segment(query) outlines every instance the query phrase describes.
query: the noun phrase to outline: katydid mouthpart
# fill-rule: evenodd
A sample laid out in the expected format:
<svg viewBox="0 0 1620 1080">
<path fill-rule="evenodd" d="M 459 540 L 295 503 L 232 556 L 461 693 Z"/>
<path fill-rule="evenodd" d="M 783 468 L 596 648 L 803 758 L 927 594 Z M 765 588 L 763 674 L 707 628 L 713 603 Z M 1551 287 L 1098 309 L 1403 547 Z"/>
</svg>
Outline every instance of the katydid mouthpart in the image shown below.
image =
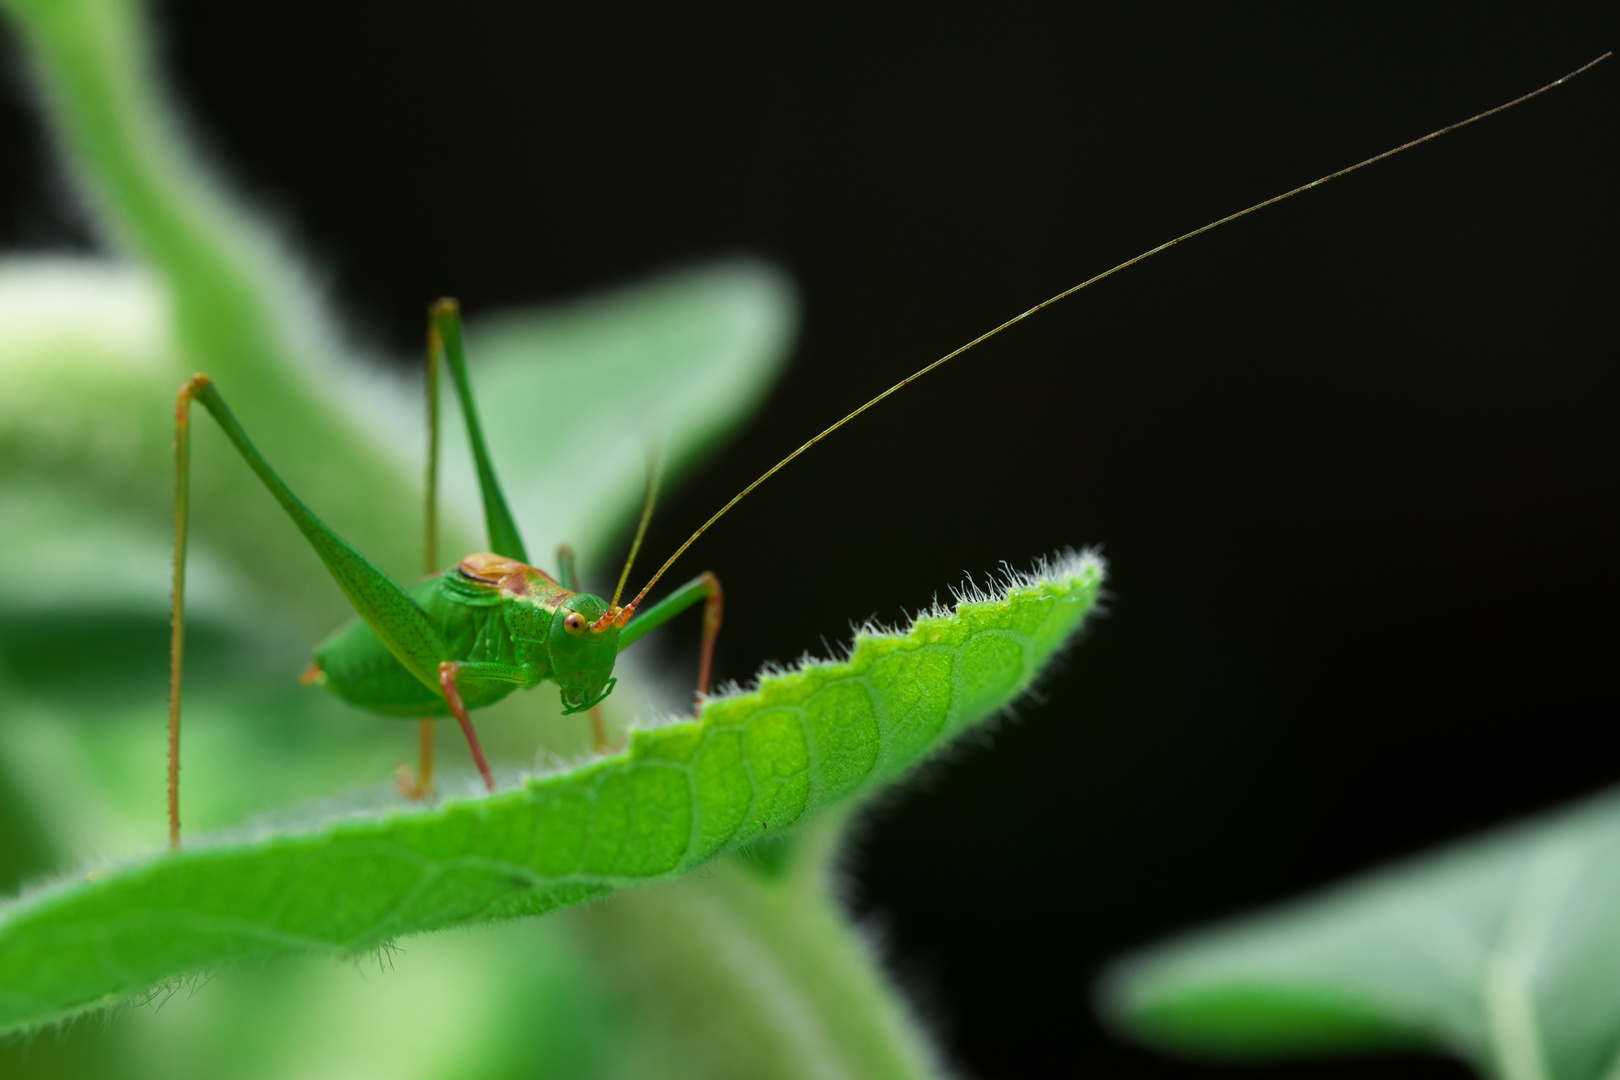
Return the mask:
<svg viewBox="0 0 1620 1080">
<path fill-rule="evenodd" d="M 700 603 L 704 608 L 697 692 L 699 710 L 709 690 L 714 644 L 722 621 L 723 595 L 718 577 L 707 571 L 642 611 L 642 604 L 654 586 L 699 537 L 746 496 L 821 440 L 894 393 L 970 349 L 1048 307 L 1171 246 L 1538 96 L 1609 58 L 1609 52 L 1539 89 L 1192 230 L 1081 282 L 1002 323 L 876 395 L 798 447 L 732 498 L 685 540 L 627 603 L 619 603 L 655 506 L 659 468 L 651 461 L 640 522 L 611 600 L 580 591 L 572 550 L 558 549 L 556 576 L 532 565 L 489 458 L 473 395 L 456 301 L 440 300 L 430 310 L 426 369 L 428 445 L 425 492 L 425 580 L 403 587 L 325 525 L 283 482 L 255 447 L 210 379 L 199 373 L 180 387 L 176 409 L 176 493 L 168 785 L 170 845 L 179 845 L 178 767 L 184 643 L 184 594 L 188 520 L 190 404 L 200 402 L 313 547 L 359 616 L 318 645 L 304 679 L 369 712 L 420 720 L 419 766 L 401 777 L 400 788 L 410 798 L 426 798 L 433 788 L 433 727 L 438 716 L 455 717 L 488 790 L 496 784 L 472 724 L 470 713 L 547 680 L 557 683 L 565 714 L 589 712 L 597 752 L 608 746 L 598 707 L 613 690 L 616 655 L 658 626 Z M 435 539 L 440 367 L 448 363 L 473 453 L 485 516 L 488 551 L 467 555 L 446 570 L 438 564 Z"/>
</svg>

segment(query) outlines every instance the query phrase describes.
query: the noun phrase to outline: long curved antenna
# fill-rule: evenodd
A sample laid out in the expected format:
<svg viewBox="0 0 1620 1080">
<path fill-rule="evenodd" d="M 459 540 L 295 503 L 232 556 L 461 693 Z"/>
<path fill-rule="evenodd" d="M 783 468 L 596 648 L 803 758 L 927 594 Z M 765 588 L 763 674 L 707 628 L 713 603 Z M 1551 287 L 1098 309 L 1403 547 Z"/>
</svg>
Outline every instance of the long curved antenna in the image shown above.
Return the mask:
<svg viewBox="0 0 1620 1080">
<path fill-rule="evenodd" d="M 662 576 L 704 532 L 765 481 L 824 438 L 899 390 L 974 347 L 1075 293 L 1182 242 L 1294 196 L 1520 104 L 1559 86 L 1610 57 L 1612 52 L 1605 53 L 1565 76 L 1517 98 L 1231 214 L 1165 242 L 1063 291 L 1006 321 L 926 366 L 877 395 L 819 433 L 789 454 L 742 490 L 693 533 L 659 569 L 625 609 L 627 613 L 635 609 Z"/>
<path fill-rule="evenodd" d="M 658 494 L 661 475 L 661 456 L 655 451 L 651 451 L 648 456 L 646 485 L 642 513 L 626 560 L 609 606 L 610 614 L 617 606 L 647 531 Z"/>
</svg>

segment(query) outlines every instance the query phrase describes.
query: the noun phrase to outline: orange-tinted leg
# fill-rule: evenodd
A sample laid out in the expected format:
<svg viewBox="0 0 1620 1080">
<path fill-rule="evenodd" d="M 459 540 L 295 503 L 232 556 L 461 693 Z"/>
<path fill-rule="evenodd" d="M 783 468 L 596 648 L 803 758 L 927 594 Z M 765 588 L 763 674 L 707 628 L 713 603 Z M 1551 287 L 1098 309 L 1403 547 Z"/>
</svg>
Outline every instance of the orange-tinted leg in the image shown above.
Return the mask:
<svg viewBox="0 0 1620 1080">
<path fill-rule="evenodd" d="M 697 689 L 698 709 L 709 691 L 715 642 L 722 623 L 723 607 L 723 592 L 718 578 L 711 572 L 705 572 L 633 618 L 621 633 L 619 647 L 622 652 L 649 631 L 665 623 L 702 600 L 704 604 L 698 684 Z"/>
<path fill-rule="evenodd" d="M 171 636 L 171 658 L 167 790 L 170 850 L 178 850 L 180 842 L 179 784 L 180 731 L 185 627 L 184 596 L 189 514 L 189 407 L 198 379 L 194 377 L 181 387 L 177 397 L 175 420 L 175 496 Z"/>
<path fill-rule="evenodd" d="M 702 700 L 708 694 L 711 675 L 714 646 L 722 623 L 723 607 L 723 591 L 717 577 L 711 572 L 705 572 L 699 579 L 708 590 L 703 613 L 701 646 L 697 693 L 700 709 Z"/>
<path fill-rule="evenodd" d="M 419 766 L 414 775 L 408 766 L 401 764 L 396 775 L 395 788 L 407 798 L 414 800 L 424 800 L 432 796 L 434 784 L 434 746 L 435 718 L 424 718 L 419 723 Z"/>
<path fill-rule="evenodd" d="M 458 722 L 466 738 L 473 757 L 488 790 L 493 793 L 497 787 L 476 735 L 456 681 L 459 664 L 452 661 L 444 661 L 439 665 L 439 681 L 453 715 Z"/>
</svg>

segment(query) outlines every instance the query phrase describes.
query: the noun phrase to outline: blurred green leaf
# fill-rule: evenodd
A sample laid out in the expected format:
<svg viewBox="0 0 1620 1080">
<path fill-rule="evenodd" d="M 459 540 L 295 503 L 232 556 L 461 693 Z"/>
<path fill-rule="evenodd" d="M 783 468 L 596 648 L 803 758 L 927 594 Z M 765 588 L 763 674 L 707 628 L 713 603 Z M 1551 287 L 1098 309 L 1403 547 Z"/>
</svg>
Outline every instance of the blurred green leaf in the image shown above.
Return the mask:
<svg viewBox="0 0 1620 1080">
<path fill-rule="evenodd" d="M 616 540 L 639 506 L 648 449 L 666 452 L 666 474 L 674 477 L 746 417 L 781 371 L 797 322 L 792 286 L 767 263 L 736 261 L 680 270 L 607 295 L 475 319 L 470 332 L 471 363 L 489 436 L 511 500 L 537 558 L 546 559 L 561 541 L 596 554 Z M 0 619 L 25 608 L 147 610 L 167 594 L 167 549 L 172 496 L 172 407 L 184 370 L 166 333 L 164 292 L 142 272 L 95 259 L 0 260 L 0 450 L 0 550 L 15 557 L 0 562 Z M 195 531 L 203 547 L 194 611 L 241 623 L 228 609 L 271 612 L 312 637 L 346 615 L 340 595 L 298 534 L 210 425 L 197 425 Z M 377 373 L 351 398 L 371 415 L 356 431 L 415 431 L 415 439 L 375 437 L 375 447 L 403 474 L 420 468 L 420 381 Z M 477 550 L 477 489 L 454 409 L 446 412 L 443 551 Z M 33 569 L 55 549 L 61 557 L 102 550 L 107 584 L 98 590 L 75 589 L 67 576 L 42 581 Z M 339 521 L 370 474 L 326 467 L 322 497 L 299 490 L 324 515 Z M 303 438 L 310 426 L 302 419 L 288 425 L 280 465 L 337 461 Z M 419 506 L 412 502 L 388 531 L 420 548 Z M 262 442 L 273 418 L 251 431 Z"/>
<path fill-rule="evenodd" d="M 164 343 L 162 294 L 140 272 L 91 259 L 0 262 L 0 331 L 0 443 L 16 451 L 0 457 L 0 674 L 11 677 L 2 694 L 40 699 L 0 711 L 0 765 L 33 791 L 67 862 L 86 852 L 127 853 L 139 836 L 158 836 L 167 662 L 173 369 Z M 608 424 L 616 416 L 645 417 L 686 459 L 740 417 L 780 368 L 793 320 L 792 294 L 778 273 L 758 263 L 730 263 L 680 272 L 583 303 L 508 313 L 487 334 L 494 363 L 473 359 L 481 390 L 499 399 L 485 418 L 522 520 L 603 539 L 638 507 L 645 463 L 637 430 Z M 244 521 L 199 490 L 188 611 L 191 634 L 185 797 L 191 821 L 215 825 L 387 773 L 406 752 L 403 728 L 298 689 L 294 681 L 318 635 L 345 615 L 340 593 L 268 496 L 206 423 L 196 452 L 251 510 Z M 531 761 L 539 744 L 563 755 L 583 750 L 583 729 L 527 695 L 483 717 L 490 752 L 498 759 Z M 533 423 L 532 403 L 548 401 L 558 386 L 596 397 L 568 411 L 554 430 Z M 447 524 L 478 521 L 474 485 L 447 468 Z M 638 701 L 635 663 L 623 663 L 619 722 Z M 372 401 L 407 400 L 406 389 L 379 376 Z M 448 528 L 443 541 L 470 551 L 469 530 Z M 41 574 L 40 567 L 96 568 L 91 589 L 83 572 Z M 298 592 L 277 590 L 287 574 L 303 575 Z M 96 762 L 128 762 L 112 776 Z M 395 531 L 420 535 L 413 519 Z"/>
<path fill-rule="evenodd" d="M 0 1031 L 38 1024 L 142 990 L 159 980 L 201 967 L 288 951 L 353 953 L 417 931 L 554 910 L 630 885 L 675 877 L 742 843 L 802 825 L 824 806 L 892 781 L 970 726 L 1009 705 L 1080 626 L 1100 588 L 1102 564 L 1090 556 L 1073 556 L 955 608 L 921 617 L 906 632 L 863 631 L 848 661 L 816 663 L 764 677 L 757 690 L 709 700 L 698 719 L 634 732 L 627 752 L 559 774 L 523 779 L 516 788 L 484 798 L 450 800 L 430 810 L 341 808 L 323 822 L 196 842 L 181 852 L 112 867 L 107 875 L 39 890 L 0 909 Z"/>
<path fill-rule="evenodd" d="M 1118 1027 L 1149 1043 L 1189 1054 L 1237 1057 L 1428 1047 L 1458 1056 L 1500 1080 L 1606 1080 L 1620 1074 L 1620 895 L 1620 791 L 1415 859 L 1276 910 L 1156 948 L 1126 960 L 1104 978 L 1102 1008 Z"/>
<path fill-rule="evenodd" d="M 625 1050 L 626 1034 L 592 969 L 593 957 L 567 921 L 548 919 L 505 923 L 456 934 L 428 936 L 345 964 L 326 957 L 284 957 L 213 973 L 159 990 L 144 1006 L 126 1010 L 114 1024 L 83 1025 L 70 1039 L 44 1034 L 29 1045 L 0 1048 L 0 1074 L 11 1080 L 63 1080 L 74 1077 L 112 1080 L 309 1080 L 313 1077 L 387 1077 L 391 1080 L 501 1080 L 543 1076 L 578 1078 L 635 1076 L 614 1066 Z"/>
<path fill-rule="evenodd" d="M 29 55 L 37 95 L 73 184 L 110 247 L 143 263 L 147 288 L 160 302 L 170 370 L 158 373 L 162 401 L 171 401 L 177 384 L 194 370 L 207 370 L 239 405 L 243 421 L 291 484 L 341 531 L 391 573 L 408 574 L 417 570 L 419 542 L 398 526 L 416 507 L 416 469 L 401 468 L 369 395 L 356 393 L 362 376 L 345 351 L 341 334 L 301 264 L 277 234 L 244 209 L 186 141 L 153 67 L 143 4 L 129 0 L 5 0 Z M 298 547 L 265 526 L 270 516 L 237 472 L 199 453 L 196 478 L 199 500 L 227 510 L 212 521 L 200 514 L 198 523 L 224 549 L 240 558 L 259 556 L 257 573 L 276 593 L 316 604 L 306 566 L 291 555 Z M 147 495 L 161 498 L 165 437 L 127 466 L 148 478 Z M 138 414 L 164 426 L 168 408 Z M 79 391 L 72 387 L 49 404 L 59 409 Z"/>
<path fill-rule="evenodd" d="M 547 561 L 559 543 L 570 543 L 588 559 L 622 539 L 642 499 L 648 451 L 664 453 L 667 473 L 676 475 L 754 411 L 785 361 L 797 326 L 797 306 L 791 283 L 768 263 L 737 261 L 678 271 L 643 284 L 562 306 L 514 311 L 474 319 L 467 332 L 476 390 L 495 457 L 531 553 Z M 479 520 L 471 458 L 454 409 L 445 441 L 446 488 L 461 494 L 453 503 L 467 521 Z"/>
<path fill-rule="evenodd" d="M 418 478 L 422 456 L 418 380 L 387 379 L 355 359 L 294 251 L 245 208 L 184 140 L 152 65 L 143 6 L 133 0 L 4 0 L 31 51 L 41 100 L 74 180 L 108 241 L 146 263 L 145 271 L 55 261 L 54 271 L 31 259 L 0 282 L 23 294 L 24 347 L 0 358 L 0 390 L 14 382 L 17 406 L 0 405 L 0 446 L 103 499 L 167 508 L 169 420 L 175 388 L 195 369 L 210 373 L 270 461 L 324 519 L 383 568 L 402 578 L 415 577 L 420 558 Z M 785 358 L 796 323 L 791 287 L 763 263 L 736 263 L 677 275 L 566 311 L 515 312 L 492 321 L 472 344 L 471 361 L 494 448 L 536 553 L 572 541 L 588 555 L 609 546 L 638 501 L 647 445 L 657 444 L 681 467 L 736 424 L 759 399 Z M 346 614 L 315 560 L 214 432 L 199 424 L 194 468 L 195 532 L 246 567 L 278 602 L 305 615 L 314 633 Z M 480 550 L 467 484 L 448 477 L 445 551 Z M 88 354 L 106 383 L 83 370 Z"/>
</svg>

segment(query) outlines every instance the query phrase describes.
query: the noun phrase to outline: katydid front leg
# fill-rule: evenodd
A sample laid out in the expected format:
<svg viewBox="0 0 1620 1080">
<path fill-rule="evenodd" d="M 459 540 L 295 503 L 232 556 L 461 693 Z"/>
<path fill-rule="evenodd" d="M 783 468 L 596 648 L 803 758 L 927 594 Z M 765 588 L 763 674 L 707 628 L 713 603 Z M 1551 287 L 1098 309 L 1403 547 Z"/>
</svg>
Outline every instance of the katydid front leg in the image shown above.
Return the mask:
<svg viewBox="0 0 1620 1080">
<path fill-rule="evenodd" d="M 723 607 L 723 592 L 718 578 L 711 572 L 705 572 L 629 621 L 620 635 L 618 647 L 621 652 L 640 637 L 702 601 L 704 606 L 697 694 L 699 708 L 709 689 L 714 645 L 722 623 Z"/>
</svg>

